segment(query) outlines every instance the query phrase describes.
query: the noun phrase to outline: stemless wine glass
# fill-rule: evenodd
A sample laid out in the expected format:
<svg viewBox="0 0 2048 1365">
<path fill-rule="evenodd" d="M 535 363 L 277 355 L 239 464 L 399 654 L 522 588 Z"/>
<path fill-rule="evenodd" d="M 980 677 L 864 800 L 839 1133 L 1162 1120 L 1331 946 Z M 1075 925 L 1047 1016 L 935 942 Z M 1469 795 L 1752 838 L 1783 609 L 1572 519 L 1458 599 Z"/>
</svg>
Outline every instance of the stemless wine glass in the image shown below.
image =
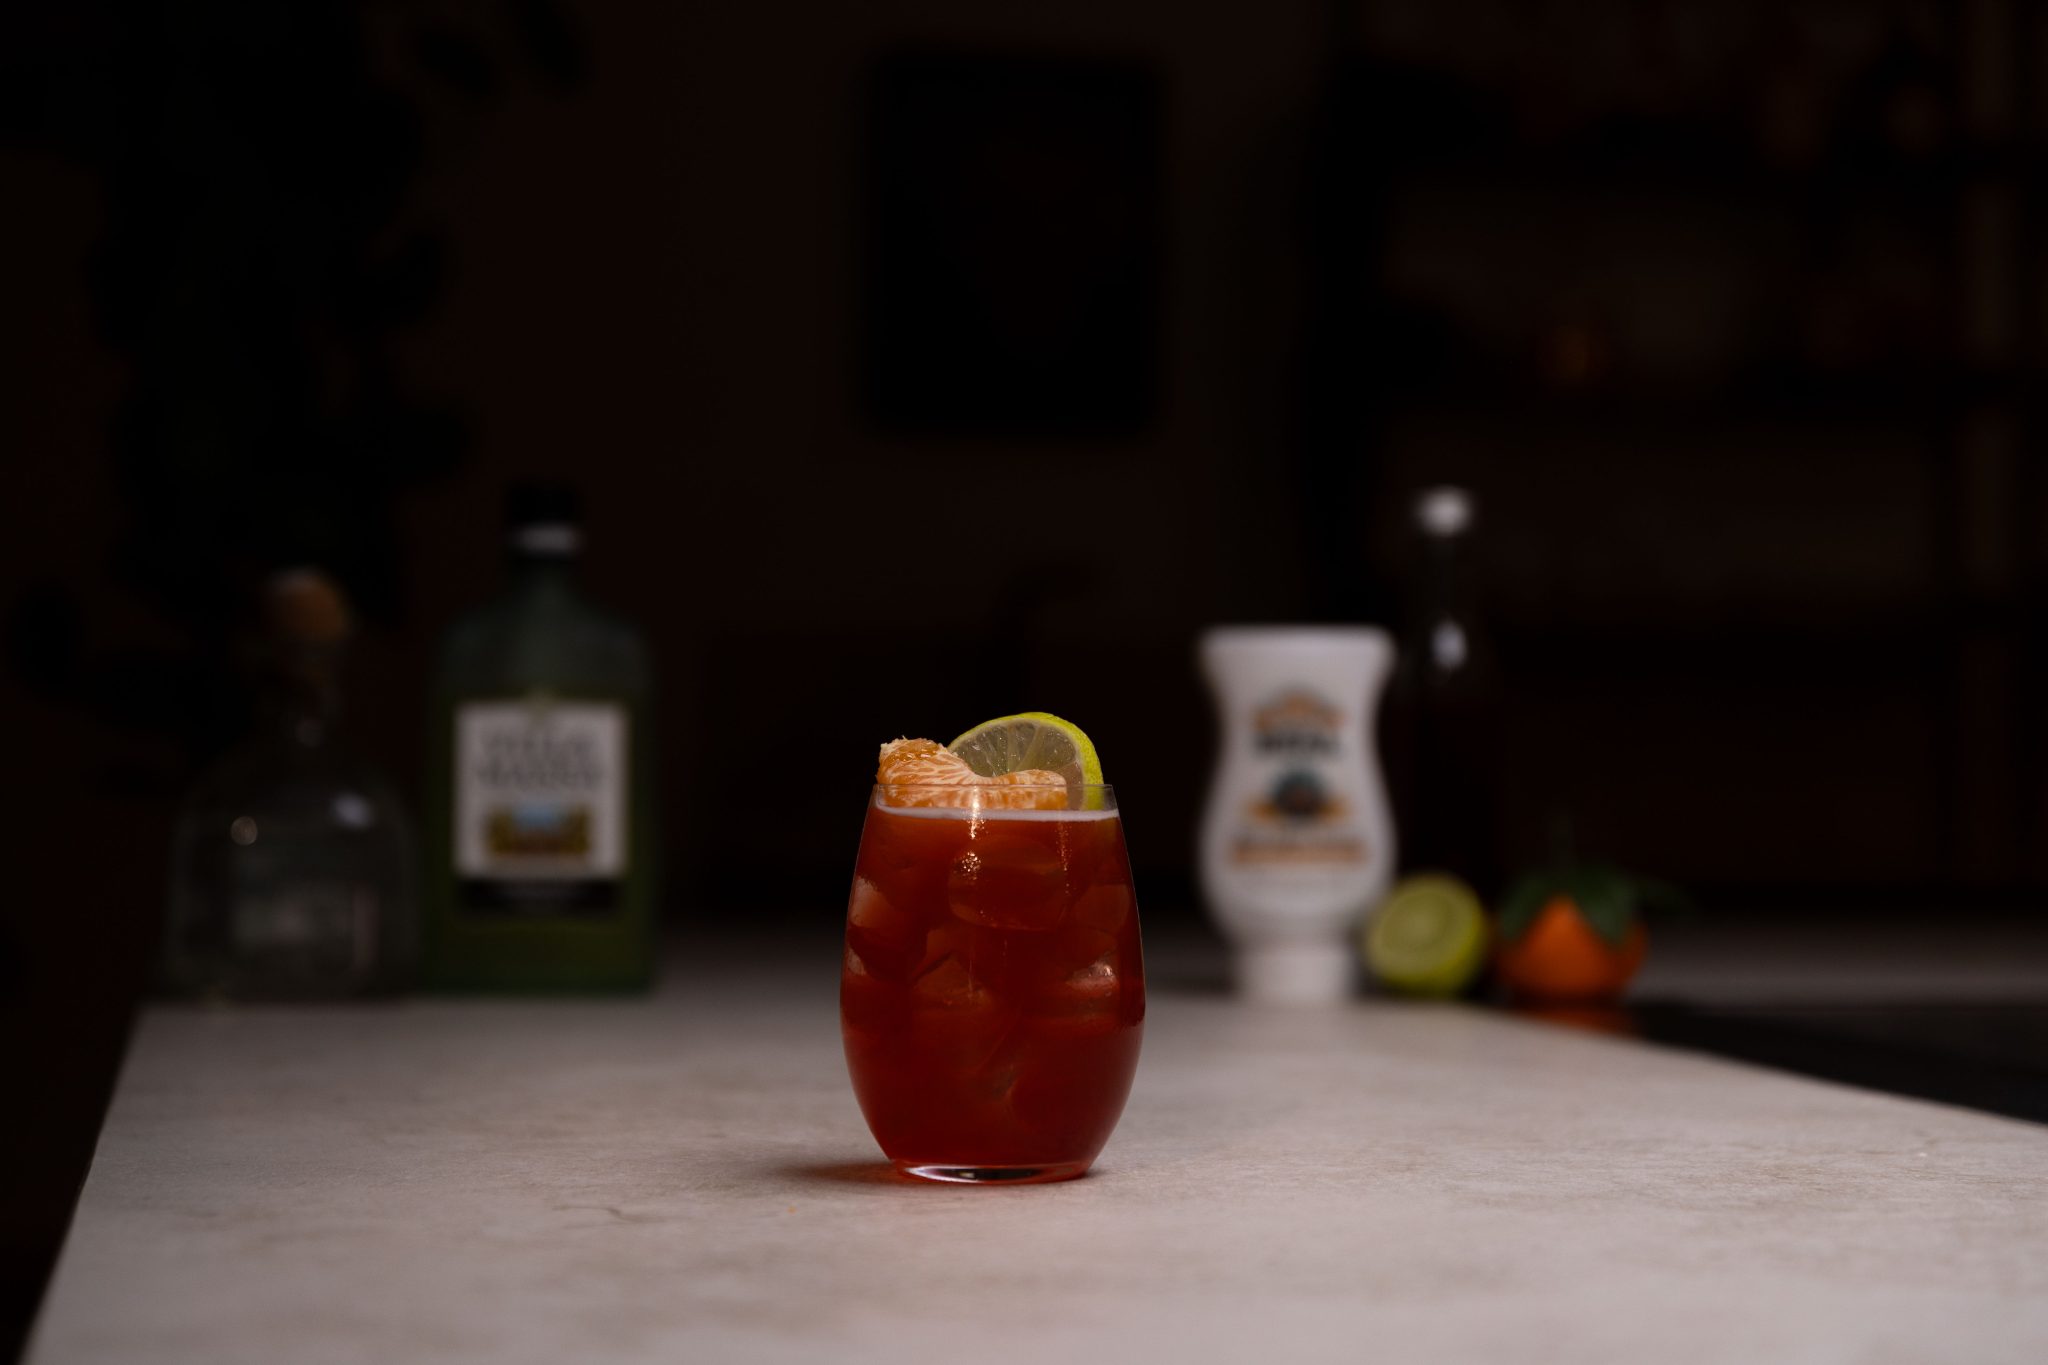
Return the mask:
<svg viewBox="0 0 2048 1365">
<path fill-rule="evenodd" d="M 1115 794 L 1107 785 L 1072 786 L 1067 810 L 991 809 L 999 794 L 893 785 L 871 793 L 848 911 L 841 994 L 842 1030 L 852 1086 L 883 1154 L 907 1174 L 941 1181 L 1030 1183 L 1074 1178 L 1087 1171 L 1120 1117 L 1135 1071 L 1146 1007 L 1137 909 Z"/>
</svg>

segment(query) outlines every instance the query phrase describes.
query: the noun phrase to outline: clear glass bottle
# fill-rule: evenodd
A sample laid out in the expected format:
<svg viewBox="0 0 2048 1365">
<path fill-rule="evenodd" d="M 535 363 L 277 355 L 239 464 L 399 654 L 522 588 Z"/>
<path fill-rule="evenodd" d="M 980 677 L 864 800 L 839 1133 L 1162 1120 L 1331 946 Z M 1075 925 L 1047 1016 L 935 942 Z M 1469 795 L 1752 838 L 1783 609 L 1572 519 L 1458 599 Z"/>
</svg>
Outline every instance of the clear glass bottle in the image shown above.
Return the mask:
<svg viewBox="0 0 2048 1365">
<path fill-rule="evenodd" d="M 338 665 L 350 627 L 347 602 L 333 582 L 314 570 L 295 570 L 274 578 L 268 596 L 268 692 L 260 729 L 201 778 L 185 801 L 175 834 L 168 922 L 161 968 L 162 983 L 176 994 L 229 999 L 333 998 L 386 992 L 402 986 L 412 948 L 411 850 L 401 807 L 380 774 L 337 741 Z"/>
<path fill-rule="evenodd" d="M 582 539 L 573 492 L 557 485 L 514 488 L 508 502 L 510 581 L 504 594 L 456 624 L 445 639 L 433 703 L 429 782 L 428 898 L 424 926 L 425 973 L 431 984 L 448 989 L 601 991 L 644 988 L 653 972 L 655 867 L 649 660 L 636 629 L 594 608 L 576 592 L 571 577 Z"/>
</svg>

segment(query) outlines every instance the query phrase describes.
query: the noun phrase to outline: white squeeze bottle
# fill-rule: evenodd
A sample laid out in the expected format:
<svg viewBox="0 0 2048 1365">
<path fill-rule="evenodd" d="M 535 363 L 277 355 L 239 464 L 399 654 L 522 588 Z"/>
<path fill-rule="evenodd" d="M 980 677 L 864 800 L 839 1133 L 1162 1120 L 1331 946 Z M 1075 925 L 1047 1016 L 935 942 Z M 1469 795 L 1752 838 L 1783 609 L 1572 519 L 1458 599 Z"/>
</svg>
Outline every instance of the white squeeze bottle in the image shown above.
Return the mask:
<svg viewBox="0 0 2048 1365">
<path fill-rule="evenodd" d="M 1387 889 L 1394 863 L 1394 833 L 1376 748 L 1374 722 L 1379 696 L 1391 670 L 1394 649 L 1386 632 L 1370 627 L 1228 627 L 1209 630 L 1201 639 L 1200 658 L 1221 713 L 1221 753 L 1203 819 L 1200 850 L 1203 891 L 1212 913 L 1234 946 L 1237 989 L 1252 1000 L 1293 1003 L 1330 1003 L 1347 997 L 1353 984 L 1355 930 Z"/>
</svg>

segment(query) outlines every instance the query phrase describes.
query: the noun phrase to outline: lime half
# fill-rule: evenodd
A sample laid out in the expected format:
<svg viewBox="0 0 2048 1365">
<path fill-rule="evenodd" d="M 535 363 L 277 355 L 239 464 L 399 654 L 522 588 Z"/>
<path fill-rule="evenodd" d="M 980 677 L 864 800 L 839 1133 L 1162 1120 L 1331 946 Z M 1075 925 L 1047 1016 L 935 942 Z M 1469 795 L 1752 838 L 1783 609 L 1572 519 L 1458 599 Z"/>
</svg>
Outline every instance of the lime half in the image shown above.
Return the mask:
<svg viewBox="0 0 2048 1365">
<path fill-rule="evenodd" d="M 1455 995 L 1472 980 L 1484 962 L 1488 933 L 1483 909 L 1473 889 L 1457 878 L 1441 874 L 1421 874 L 1400 881 L 1369 920 L 1362 939 L 1366 961 L 1378 979 L 1394 991 L 1419 996 L 1444 997 Z"/>
<path fill-rule="evenodd" d="M 1094 746 L 1085 733 L 1071 723 L 1047 712 L 1027 712 L 995 719 L 976 726 L 954 739 L 948 748 L 980 776 L 989 777 L 1029 770 L 1046 770 L 1058 773 L 1072 786 L 1102 784 L 1102 769 Z M 1086 805 L 1100 806 L 1100 793 L 1087 793 Z"/>
</svg>

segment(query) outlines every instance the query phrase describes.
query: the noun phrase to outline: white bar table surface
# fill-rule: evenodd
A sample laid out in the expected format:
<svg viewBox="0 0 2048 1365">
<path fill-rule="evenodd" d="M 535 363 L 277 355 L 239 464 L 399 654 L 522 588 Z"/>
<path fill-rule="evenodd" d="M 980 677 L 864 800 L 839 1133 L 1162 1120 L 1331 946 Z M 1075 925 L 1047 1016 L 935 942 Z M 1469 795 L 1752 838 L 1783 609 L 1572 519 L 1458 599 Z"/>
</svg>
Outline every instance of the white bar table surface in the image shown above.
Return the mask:
<svg viewBox="0 0 2048 1365">
<path fill-rule="evenodd" d="M 1365 1001 L 1330 1011 L 1260 1011 L 1156 977 L 1139 1077 L 1121 1125 L 1093 1175 L 1067 1184 L 1011 1189 L 920 1185 L 887 1173 L 852 1101 L 836 1036 L 836 949 L 810 937 L 738 947 L 693 943 L 657 995 L 639 1000 L 425 1000 L 356 1008 L 148 1009 L 141 1019 L 27 1357 L 32 1362 L 282 1362 L 935 1361 L 2040 1362 L 2048 1359 L 2048 1128 L 1470 1009 Z"/>
</svg>

